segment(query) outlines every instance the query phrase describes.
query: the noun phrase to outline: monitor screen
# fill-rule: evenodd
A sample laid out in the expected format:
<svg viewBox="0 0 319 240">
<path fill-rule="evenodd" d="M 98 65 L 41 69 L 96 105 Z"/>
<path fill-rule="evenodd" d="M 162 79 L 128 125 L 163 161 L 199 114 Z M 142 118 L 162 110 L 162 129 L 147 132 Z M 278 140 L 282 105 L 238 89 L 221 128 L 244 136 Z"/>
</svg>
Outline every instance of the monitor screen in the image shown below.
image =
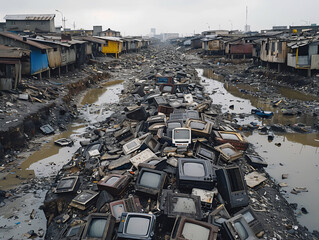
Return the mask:
<svg viewBox="0 0 319 240">
<path fill-rule="evenodd" d="M 236 134 L 226 133 L 220 133 L 220 134 L 223 139 L 230 140 L 239 140 L 238 136 Z"/>
<path fill-rule="evenodd" d="M 157 145 L 157 141 L 154 139 L 150 139 L 149 143 L 148 141 L 148 145 L 151 149 L 155 149 Z"/>
<path fill-rule="evenodd" d="M 167 92 L 171 92 L 173 87 L 171 86 L 163 86 L 163 90 L 161 91 Z"/>
<path fill-rule="evenodd" d="M 251 212 L 248 211 L 243 213 L 242 214 L 244 218 L 247 222 L 248 223 L 252 222 L 255 218 L 253 216 L 251 213 Z"/>
<path fill-rule="evenodd" d="M 174 139 L 188 139 L 190 137 L 189 130 L 187 129 L 177 129 L 179 130 L 174 130 Z"/>
<path fill-rule="evenodd" d="M 227 155 L 227 156 L 231 156 L 235 154 L 236 153 L 232 148 L 226 147 L 227 148 L 223 148 L 221 149 L 223 153 Z"/>
<path fill-rule="evenodd" d="M 87 237 L 96 238 L 102 238 L 103 236 L 104 231 L 106 223 L 107 223 L 107 218 L 93 218 L 89 225 L 88 230 Z"/>
<path fill-rule="evenodd" d="M 156 173 L 150 172 L 145 171 L 141 177 L 140 180 L 139 184 L 146 187 L 154 188 L 158 188 L 161 179 L 161 175 Z"/>
<path fill-rule="evenodd" d="M 72 188 L 76 179 L 74 178 L 70 178 L 66 179 L 62 179 L 58 184 L 57 189 L 68 189 Z"/>
<path fill-rule="evenodd" d="M 190 162 L 185 162 L 183 165 L 183 169 L 184 175 L 194 177 L 204 177 L 205 175 L 205 168 L 203 164 L 202 163 Z"/>
<path fill-rule="evenodd" d="M 104 183 L 110 186 L 114 185 L 120 178 L 121 177 L 113 176 L 108 179 L 106 179 L 108 180 Z"/>
<path fill-rule="evenodd" d="M 74 200 L 80 202 L 80 203 L 84 203 L 88 201 L 94 194 L 90 192 L 82 192 L 82 193 L 75 197 Z"/>
<path fill-rule="evenodd" d="M 173 212 L 178 213 L 185 213 L 192 214 L 196 213 L 196 206 L 194 201 L 192 198 L 182 197 L 174 197 L 172 198 L 173 206 Z"/>
<path fill-rule="evenodd" d="M 201 122 L 193 121 L 191 122 L 189 127 L 193 129 L 201 130 L 205 129 L 206 124 Z"/>
<path fill-rule="evenodd" d="M 130 216 L 128 220 L 126 220 L 127 222 L 125 233 L 128 234 L 144 236 L 149 232 L 150 222 L 151 224 L 151 219 L 146 217 L 138 217 Z"/>
<path fill-rule="evenodd" d="M 211 158 L 213 157 L 213 153 L 210 151 L 204 148 L 200 148 L 199 153 L 200 154 L 206 157 Z"/>
<path fill-rule="evenodd" d="M 169 124 L 168 122 L 168 127 L 166 128 L 175 129 L 173 128 L 178 128 L 182 127 L 181 124 L 182 123 L 176 122 L 170 122 Z"/>
<path fill-rule="evenodd" d="M 118 205 L 114 205 L 112 206 L 112 210 L 113 216 L 117 219 L 115 220 L 120 220 L 122 213 L 125 212 L 124 204 L 116 204 Z"/>
<path fill-rule="evenodd" d="M 231 169 L 227 169 L 227 173 L 229 181 L 230 181 L 231 189 L 232 192 L 240 191 L 244 190 L 244 187 L 240 172 L 239 168 L 229 168 Z"/>
<path fill-rule="evenodd" d="M 193 223 L 185 222 L 182 232 L 183 239 L 184 238 L 188 240 L 208 240 L 209 238 L 210 233 L 210 229 L 207 228 Z"/>
<path fill-rule="evenodd" d="M 248 234 L 245 228 L 240 221 L 236 221 L 233 226 L 234 226 L 234 229 L 235 227 L 237 233 L 239 234 L 241 240 L 242 239 L 246 239 L 248 238 Z"/>
<path fill-rule="evenodd" d="M 66 237 L 70 237 L 75 236 L 77 235 L 81 227 L 81 225 L 76 226 L 72 227 L 71 227 L 68 231 L 66 235 Z"/>
<path fill-rule="evenodd" d="M 217 215 L 214 219 L 216 223 L 217 223 L 221 224 L 227 220 L 228 219 L 218 216 Z"/>
<path fill-rule="evenodd" d="M 126 147 L 129 149 L 136 147 L 138 144 L 137 145 L 136 141 L 132 141 L 132 142 L 127 143 Z"/>
</svg>

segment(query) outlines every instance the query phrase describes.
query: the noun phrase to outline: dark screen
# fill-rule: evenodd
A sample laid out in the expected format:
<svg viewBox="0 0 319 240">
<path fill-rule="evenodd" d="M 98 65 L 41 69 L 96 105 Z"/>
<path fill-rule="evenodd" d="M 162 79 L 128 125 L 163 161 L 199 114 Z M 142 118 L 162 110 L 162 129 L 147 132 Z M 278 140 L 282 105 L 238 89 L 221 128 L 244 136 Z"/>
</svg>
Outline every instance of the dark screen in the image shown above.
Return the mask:
<svg viewBox="0 0 319 240">
<path fill-rule="evenodd" d="M 57 187 L 57 189 L 67 189 L 72 188 L 76 179 L 72 178 L 73 179 L 62 179 L 59 183 Z"/>
<path fill-rule="evenodd" d="M 102 238 L 104 232 L 105 226 L 107 222 L 107 218 L 94 218 L 90 223 L 88 230 L 87 237 L 96 238 Z"/>
<path fill-rule="evenodd" d="M 236 221 L 234 224 L 234 228 L 235 228 L 237 233 L 239 234 L 241 240 L 242 239 L 246 239 L 248 238 L 248 234 L 245 228 L 240 221 Z"/>
<path fill-rule="evenodd" d="M 231 187 L 231 191 L 233 192 L 240 191 L 244 190 L 244 187 L 240 172 L 241 171 L 237 168 L 232 168 L 234 169 L 226 169 L 227 173 L 230 183 Z"/>
<path fill-rule="evenodd" d="M 212 152 L 204 148 L 200 148 L 199 153 L 200 154 L 204 156 L 209 158 L 213 158 L 213 156 L 214 156 Z"/>
<path fill-rule="evenodd" d="M 80 226 L 75 226 L 69 229 L 68 233 L 65 235 L 68 237 L 74 236 L 78 234 L 76 233 L 78 233 L 81 226 L 79 225 Z"/>
</svg>

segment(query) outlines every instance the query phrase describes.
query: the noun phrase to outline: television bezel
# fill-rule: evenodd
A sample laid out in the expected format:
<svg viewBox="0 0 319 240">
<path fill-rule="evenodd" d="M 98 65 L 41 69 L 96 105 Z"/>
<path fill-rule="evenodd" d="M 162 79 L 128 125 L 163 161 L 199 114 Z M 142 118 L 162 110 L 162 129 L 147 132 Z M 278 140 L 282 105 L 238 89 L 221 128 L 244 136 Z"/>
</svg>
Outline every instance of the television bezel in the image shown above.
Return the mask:
<svg viewBox="0 0 319 240">
<path fill-rule="evenodd" d="M 220 227 L 223 225 L 221 224 L 217 222 L 216 222 L 214 217 L 216 216 L 220 216 L 226 219 L 227 220 L 231 218 L 231 217 L 226 208 L 224 204 L 219 205 L 215 210 L 214 210 L 209 214 L 208 218 L 208 222 L 209 222 L 214 225 L 218 227 Z M 220 214 L 223 210 L 224 212 L 221 214 Z"/>
<path fill-rule="evenodd" d="M 219 155 L 217 151 L 212 147 L 200 141 L 196 141 L 195 145 L 194 146 L 194 155 L 195 157 L 204 159 L 209 160 L 215 163 L 216 163 L 218 159 L 218 155 Z M 202 149 L 205 149 L 213 153 L 211 154 L 215 156 L 211 158 L 210 158 L 202 154 L 200 154 L 200 150 Z"/>
<path fill-rule="evenodd" d="M 205 121 L 203 121 L 199 119 L 195 119 L 189 118 L 186 122 L 186 127 L 190 128 L 194 136 L 202 136 L 206 137 L 210 135 L 212 131 L 212 125 L 209 123 Z M 190 126 L 192 122 L 201 122 L 199 123 L 205 124 L 205 128 L 203 130 L 199 130 L 194 128 L 191 128 Z"/>
<path fill-rule="evenodd" d="M 263 230 L 263 226 L 262 225 L 251 206 L 248 206 L 239 211 L 240 212 L 235 213 L 235 216 L 241 214 L 245 219 L 244 215 L 247 211 L 248 212 L 252 215 L 254 219 L 250 222 L 246 221 L 250 227 L 254 234 L 257 234 Z"/>
<path fill-rule="evenodd" d="M 97 184 L 99 190 L 105 190 L 113 195 L 121 195 L 125 190 L 129 184 L 132 179 L 129 175 L 111 174 L 109 174 L 101 179 Z M 114 184 L 110 185 L 106 184 L 107 181 L 113 177 L 117 177 L 119 178 Z"/>
<path fill-rule="evenodd" d="M 165 183 L 166 183 L 167 175 L 165 172 L 151 169 L 145 168 L 141 168 L 141 170 L 140 170 L 136 181 L 135 188 L 137 192 L 141 193 L 155 197 L 161 192 L 164 187 Z M 160 181 L 157 187 L 156 188 L 148 187 L 144 186 L 140 184 L 141 179 L 144 172 L 149 172 L 160 175 Z"/>
<path fill-rule="evenodd" d="M 124 206 L 124 212 L 141 212 L 142 207 L 138 197 L 130 197 L 126 199 L 121 199 L 116 201 L 110 202 L 109 205 L 110 211 L 112 215 L 115 218 L 116 222 L 119 222 L 121 218 L 121 215 L 118 220 L 115 216 L 113 209 L 114 206 L 121 204 Z M 134 203 L 134 209 L 129 209 L 128 206 L 128 201 L 131 199 L 133 199 Z"/>
<path fill-rule="evenodd" d="M 210 230 L 209 236 L 207 240 L 216 240 L 219 230 L 219 228 L 209 223 L 182 216 L 177 216 L 171 233 L 170 239 L 173 240 L 186 240 L 188 239 L 184 238 L 182 234 L 184 229 L 185 223 L 189 223 L 198 225 L 202 227 L 207 228 Z"/>
<path fill-rule="evenodd" d="M 131 140 L 128 142 L 124 144 L 122 148 L 125 155 L 127 155 L 137 150 L 141 147 L 142 143 L 142 141 L 140 139 L 136 138 L 132 140 Z M 127 146 L 131 143 L 133 142 L 136 142 L 136 146 L 133 147 L 129 149 Z"/>
<path fill-rule="evenodd" d="M 235 222 L 239 222 L 242 224 L 246 231 L 248 236 L 247 240 L 257 240 L 254 233 L 245 219 L 241 214 L 239 214 L 235 216 L 222 223 L 222 226 L 229 238 L 230 237 L 232 239 L 238 239 L 238 237 L 241 239 L 234 226 Z"/>
<path fill-rule="evenodd" d="M 63 240 L 76 240 L 81 239 L 81 237 L 85 227 L 85 224 L 81 224 L 73 226 L 72 227 L 70 223 L 69 225 L 66 225 L 62 230 L 59 235 L 58 239 Z M 79 230 L 76 235 L 72 236 L 67 236 L 67 235 L 72 228 L 76 228 L 74 227 L 79 227 Z"/>
<path fill-rule="evenodd" d="M 83 232 L 81 240 L 98 240 L 111 239 L 111 237 L 112 237 L 115 224 L 115 219 L 111 214 L 107 213 L 93 213 L 89 215 L 88 218 L 86 225 Z M 87 236 L 89 229 L 90 224 L 94 218 L 95 219 L 97 218 L 101 219 L 102 218 L 107 218 L 107 221 L 104 229 L 103 234 L 101 238 L 97 238 L 87 237 Z"/>
<path fill-rule="evenodd" d="M 84 210 L 90 206 L 88 205 L 91 205 L 95 199 L 97 199 L 99 192 L 91 191 L 93 190 L 85 190 L 80 193 L 74 198 L 72 200 L 70 204 L 70 206 L 77 208 L 81 210 Z M 91 194 L 91 197 L 86 200 L 87 201 L 82 202 L 77 199 L 78 198 L 83 194 L 85 194 L 86 193 Z"/>
<path fill-rule="evenodd" d="M 220 152 L 221 159 L 222 159 L 227 162 L 232 162 L 242 157 L 243 155 L 243 153 L 235 148 L 232 144 L 228 143 L 225 143 L 215 147 L 215 149 L 219 152 Z M 224 147 L 225 148 L 230 148 L 236 153 L 230 156 L 229 156 L 223 152 Z"/>
<path fill-rule="evenodd" d="M 162 93 L 175 93 L 176 89 L 176 85 L 175 84 L 171 84 L 163 83 L 165 84 L 160 84 L 160 87 L 159 88 Z M 169 91 L 164 91 L 164 87 L 166 86 L 170 86 L 172 89 Z"/>
<path fill-rule="evenodd" d="M 79 181 L 79 177 L 77 176 L 67 176 L 69 177 L 64 177 L 60 179 L 61 180 L 57 183 L 57 187 L 55 189 L 55 193 L 59 194 L 62 193 L 66 193 L 75 192 L 78 186 Z M 67 180 L 65 179 L 75 179 L 72 187 L 70 188 L 66 188 L 68 189 L 62 190 L 65 188 L 61 189 L 58 189 L 58 187 L 59 183 L 63 180 Z"/>
<path fill-rule="evenodd" d="M 121 217 L 120 224 L 118 230 L 118 238 L 131 239 L 150 240 L 152 239 L 154 235 L 154 231 L 156 223 L 156 216 L 152 214 L 140 213 L 132 213 L 124 212 Z M 150 222 L 148 230 L 146 235 L 137 235 L 129 234 L 124 231 L 126 231 L 128 222 L 127 221 L 132 217 L 138 217 L 149 218 L 150 220 Z"/>
</svg>

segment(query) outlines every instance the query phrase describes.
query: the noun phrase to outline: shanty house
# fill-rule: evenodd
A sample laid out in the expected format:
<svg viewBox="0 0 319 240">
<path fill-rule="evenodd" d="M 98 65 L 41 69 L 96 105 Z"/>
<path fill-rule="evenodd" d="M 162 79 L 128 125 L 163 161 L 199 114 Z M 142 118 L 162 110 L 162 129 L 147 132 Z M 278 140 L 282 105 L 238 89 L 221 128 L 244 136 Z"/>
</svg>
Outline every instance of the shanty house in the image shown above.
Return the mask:
<svg viewBox="0 0 319 240">
<path fill-rule="evenodd" d="M 288 66 L 297 69 L 303 69 L 307 70 L 308 74 L 308 76 L 311 76 L 311 70 L 319 70 L 319 37 L 312 37 L 308 38 L 304 38 L 293 41 L 287 44 L 288 48 L 287 63 Z"/>
<path fill-rule="evenodd" d="M 119 31 L 115 31 L 110 29 L 111 28 L 106 29 L 108 30 L 102 31 L 98 33 L 100 37 L 121 37 L 121 35 Z"/>
<path fill-rule="evenodd" d="M 9 90 L 13 87 L 14 88 L 16 88 L 18 83 L 21 81 L 22 70 L 22 66 L 30 59 L 30 55 L 31 51 L 29 50 L 24 49 L 15 47 L 10 47 L 2 45 L 0 45 L 0 90 Z M 13 78 L 14 80 L 14 84 L 12 84 L 13 82 Z"/>
<path fill-rule="evenodd" d="M 107 54 L 114 54 L 117 59 L 118 55 L 118 54 L 122 52 L 123 42 L 120 38 L 116 37 L 99 37 L 97 38 L 105 40 L 105 42 L 102 47 L 102 53 Z"/>
<path fill-rule="evenodd" d="M 226 43 L 225 52 L 228 58 L 234 59 L 242 59 L 251 58 L 253 54 L 253 43 L 247 42 L 244 38 L 233 41 L 230 41 Z"/>
<path fill-rule="evenodd" d="M 6 31 L 22 32 L 26 31 L 31 32 L 55 32 L 55 26 L 54 22 L 55 14 L 21 14 L 17 15 L 7 15 L 3 18 L 6 20 Z"/>
<path fill-rule="evenodd" d="M 12 33 L 4 32 L 0 34 L 0 44 L 8 46 L 23 48 L 31 51 L 30 61 L 24 64 L 22 70 L 22 74 L 31 75 L 39 74 L 40 78 L 42 77 L 41 73 L 49 70 L 48 53 L 53 49 L 49 46 L 30 40 L 25 37 L 22 37 Z"/>
<path fill-rule="evenodd" d="M 224 55 L 225 51 L 225 46 L 224 42 L 221 37 L 213 36 L 206 36 L 206 37 L 202 39 L 202 48 L 205 54 L 212 55 Z"/>
</svg>

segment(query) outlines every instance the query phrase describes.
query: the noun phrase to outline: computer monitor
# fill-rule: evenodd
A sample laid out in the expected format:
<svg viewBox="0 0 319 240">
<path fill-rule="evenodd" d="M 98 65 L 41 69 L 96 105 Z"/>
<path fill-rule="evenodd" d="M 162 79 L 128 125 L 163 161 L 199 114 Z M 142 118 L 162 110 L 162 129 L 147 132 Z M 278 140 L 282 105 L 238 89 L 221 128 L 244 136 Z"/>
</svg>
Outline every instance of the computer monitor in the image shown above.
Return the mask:
<svg viewBox="0 0 319 240">
<path fill-rule="evenodd" d="M 210 224 L 206 222 L 198 221 L 191 218 L 184 217 L 182 216 L 178 216 L 175 221 L 172 232 L 171 233 L 171 240 L 216 240 L 219 230 L 219 228 Z"/>
<path fill-rule="evenodd" d="M 143 142 L 140 148 L 142 150 L 146 149 L 147 148 L 151 149 L 154 153 L 158 151 L 160 147 L 160 143 L 152 136 L 154 135 L 148 135 Z"/>
<path fill-rule="evenodd" d="M 211 133 L 212 129 L 212 128 L 211 124 L 201 120 L 195 119 L 188 119 L 186 123 L 186 127 L 190 128 L 193 136 L 205 137 L 209 137 Z"/>
<path fill-rule="evenodd" d="M 188 158 L 178 158 L 178 166 L 177 183 L 180 188 L 200 188 L 210 190 L 214 188 L 216 178 L 215 175 L 215 171 L 210 161 L 202 159 Z"/>
<path fill-rule="evenodd" d="M 84 210 L 91 206 L 94 202 L 95 201 L 96 201 L 99 194 L 99 192 L 97 192 L 90 190 L 84 190 L 79 194 L 71 201 L 70 206 L 77 208 L 81 210 Z"/>
<path fill-rule="evenodd" d="M 132 177 L 128 175 L 110 174 L 109 174 L 99 181 L 97 184 L 99 190 L 105 190 L 114 196 L 117 196 L 122 194 L 126 189 L 128 185 L 132 179 Z"/>
<path fill-rule="evenodd" d="M 160 208 L 168 218 L 174 218 L 179 215 L 187 217 L 194 218 L 200 220 L 202 219 L 201 205 L 201 201 L 200 196 L 197 196 L 189 194 L 179 193 L 175 193 L 171 190 L 163 190 L 160 201 Z"/>
<path fill-rule="evenodd" d="M 231 209 L 241 207 L 247 206 L 249 202 L 249 199 L 247 191 L 247 186 L 244 180 L 242 170 L 237 166 L 231 167 L 223 168 L 216 170 L 217 182 L 217 188 L 220 194 L 225 202 L 227 209 Z"/>
<path fill-rule="evenodd" d="M 213 131 L 215 138 L 215 142 L 219 145 L 226 143 L 229 143 L 233 145 L 237 150 L 241 150 L 245 151 L 248 147 L 248 143 L 240 133 L 231 131 Z"/>
<path fill-rule="evenodd" d="M 188 128 L 174 128 L 172 131 L 172 142 L 175 146 L 180 147 L 187 147 L 191 142 L 191 130 Z"/>
<path fill-rule="evenodd" d="M 115 223 L 115 218 L 110 214 L 94 213 L 89 215 L 81 240 L 97 240 L 112 239 L 113 232 Z"/>
<path fill-rule="evenodd" d="M 208 218 L 208 222 L 218 227 L 221 227 L 222 225 L 222 223 L 231 218 L 231 217 L 224 205 L 225 204 L 221 204 L 213 211 L 209 214 Z"/>
<path fill-rule="evenodd" d="M 76 192 L 78 187 L 79 187 L 79 177 L 77 176 L 68 176 L 70 177 L 65 177 L 60 180 L 57 185 L 55 192 L 56 193 L 60 194 L 61 193 L 69 193 Z"/>
<path fill-rule="evenodd" d="M 245 208 L 236 213 L 235 216 L 239 215 L 240 214 L 242 215 L 248 224 L 251 229 L 254 233 L 254 234 L 258 234 L 259 232 L 263 231 L 263 227 L 261 223 L 258 219 L 258 218 L 253 210 L 250 206 L 249 206 Z"/>
<path fill-rule="evenodd" d="M 238 240 L 236 239 L 245 240 L 256 240 L 258 239 L 253 232 L 246 221 L 244 217 L 240 214 L 222 223 L 222 233 L 223 239 L 230 240 Z"/>
<path fill-rule="evenodd" d="M 215 148 L 220 154 L 221 159 L 227 162 L 232 162 L 242 157 L 243 153 L 235 148 L 232 144 L 228 143 L 227 143 L 220 145 L 215 147 Z"/>
<path fill-rule="evenodd" d="M 132 239 L 147 240 L 151 240 L 155 234 L 154 233 L 155 229 L 156 219 L 155 215 L 142 213 L 128 213 L 124 212 L 121 217 L 120 224 L 118 230 L 118 238 L 121 239 Z"/>
<path fill-rule="evenodd" d="M 135 187 L 137 192 L 141 193 L 155 197 L 160 193 L 163 188 L 166 181 L 166 173 L 165 173 L 161 171 L 144 168 L 142 168 L 139 173 L 136 183 Z"/>
<path fill-rule="evenodd" d="M 153 159 L 151 159 L 143 163 L 141 163 L 138 165 L 138 169 L 141 170 L 143 168 L 147 168 L 161 171 L 165 168 L 167 164 L 166 165 L 166 161 L 165 159 L 155 158 Z"/>
<path fill-rule="evenodd" d="M 181 120 L 169 120 L 167 123 L 166 133 L 168 137 L 172 138 L 172 133 L 173 129 L 178 128 L 182 128 L 183 126 L 183 121 Z"/>
<path fill-rule="evenodd" d="M 246 158 L 248 162 L 252 167 L 257 168 L 267 167 L 268 165 L 266 161 L 261 157 L 257 155 L 245 155 Z"/>
<path fill-rule="evenodd" d="M 77 240 L 81 239 L 81 238 L 85 225 L 83 224 L 73 226 L 72 227 L 70 223 L 70 225 L 66 225 L 61 231 L 58 237 L 59 240 Z"/>
<path fill-rule="evenodd" d="M 117 222 L 119 222 L 121 218 L 122 213 L 125 212 L 140 212 L 142 211 L 142 207 L 138 197 L 136 197 L 130 196 L 130 197 L 126 199 L 122 199 L 117 201 L 111 202 L 109 205 L 111 213 L 115 218 Z"/>
<path fill-rule="evenodd" d="M 127 155 L 139 149 L 142 143 L 139 139 L 135 138 L 137 139 L 134 139 L 130 141 L 123 145 L 123 151 L 125 155 Z"/>
<path fill-rule="evenodd" d="M 218 153 L 214 148 L 206 144 L 201 142 L 202 141 L 196 141 L 195 145 L 194 146 L 194 155 L 196 158 L 200 158 L 205 159 L 211 161 L 215 163 L 217 162 L 217 158 L 219 154 Z"/>
</svg>

